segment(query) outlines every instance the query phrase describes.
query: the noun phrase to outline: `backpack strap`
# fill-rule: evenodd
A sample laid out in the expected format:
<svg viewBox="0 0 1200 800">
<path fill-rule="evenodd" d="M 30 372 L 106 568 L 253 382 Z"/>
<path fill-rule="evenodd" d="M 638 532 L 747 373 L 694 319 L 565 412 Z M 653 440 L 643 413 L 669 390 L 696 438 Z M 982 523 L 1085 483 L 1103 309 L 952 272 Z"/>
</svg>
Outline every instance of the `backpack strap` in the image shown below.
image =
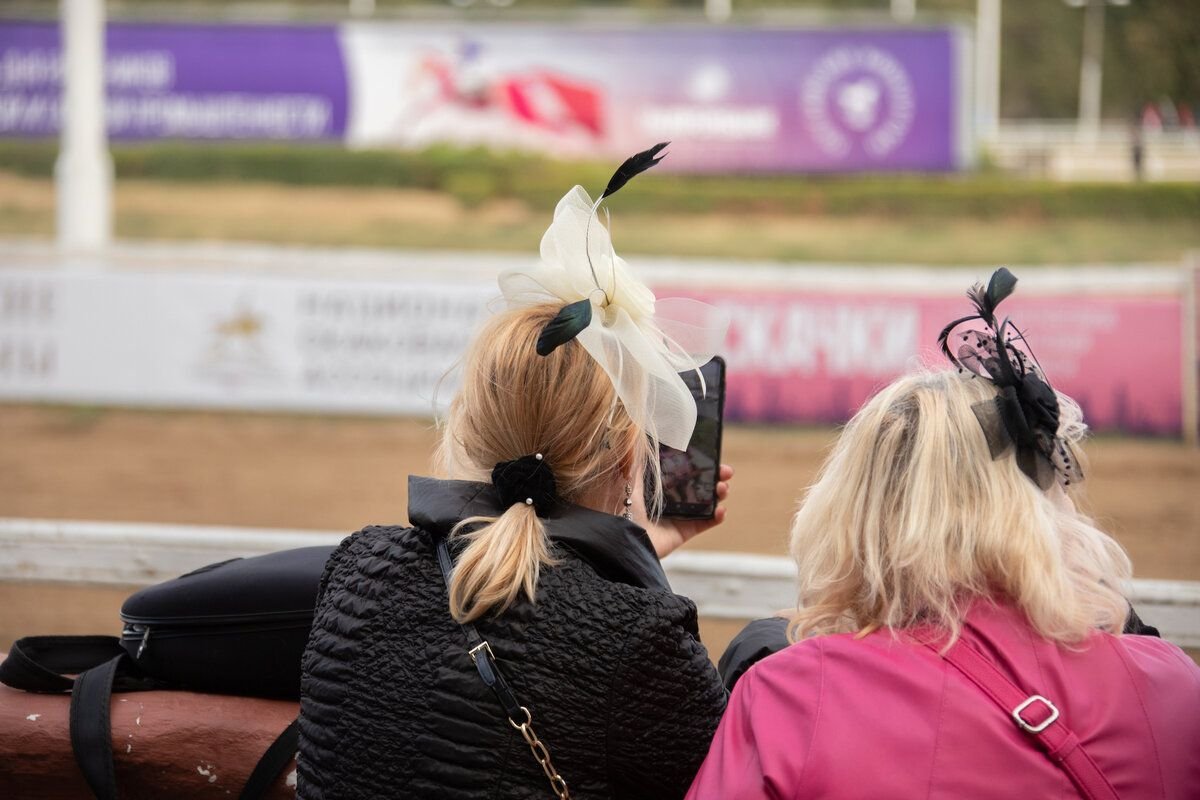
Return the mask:
<svg viewBox="0 0 1200 800">
<path fill-rule="evenodd" d="M 1030 694 L 1020 688 L 995 665 L 959 638 L 945 653 L 941 653 L 938 642 L 924 642 L 972 682 L 1023 730 L 1053 763 L 1065 771 L 1086 800 L 1120 800 L 1117 792 L 1061 716 L 1060 711 L 1050 700 L 1039 694 Z"/>
</svg>

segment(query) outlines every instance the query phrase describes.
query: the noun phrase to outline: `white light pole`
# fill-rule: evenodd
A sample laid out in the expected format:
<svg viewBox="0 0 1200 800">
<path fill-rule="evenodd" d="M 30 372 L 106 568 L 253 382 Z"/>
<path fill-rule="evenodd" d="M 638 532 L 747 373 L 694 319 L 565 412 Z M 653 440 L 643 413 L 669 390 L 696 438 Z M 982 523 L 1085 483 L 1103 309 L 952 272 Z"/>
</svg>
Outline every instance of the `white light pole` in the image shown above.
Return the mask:
<svg viewBox="0 0 1200 800">
<path fill-rule="evenodd" d="M 706 16 L 710 22 L 719 24 L 726 22 L 730 19 L 732 11 L 732 0 L 705 0 L 705 12 Z"/>
<path fill-rule="evenodd" d="M 910 22 L 914 19 L 916 10 L 916 0 L 890 0 L 891 15 L 895 20 L 903 22 Z"/>
<path fill-rule="evenodd" d="M 974 94 L 976 111 L 975 123 L 978 139 L 985 143 L 992 141 L 997 134 L 1000 111 L 1001 23 L 1001 0 L 977 0 L 976 24 L 975 33 L 976 45 Z"/>
<path fill-rule="evenodd" d="M 1080 139 L 1093 141 L 1098 137 L 1100 126 L 1102 91 L 1102 68 L 1104 41 L 1105 11 L 1106 4 L 1121 6 L 1128 5 L 1129 0 L 1066 0 L 1068 6 L 1084 8 L 1083 38 L 1080 77 L 1079 102 L 1077 133 Z"/>
<path fill-rule="evenodd" d="M 57 200 L 57 237 L 60 248 L 75 251 L 93 251 L 103 249 L 111 242 L 113 166 L 107 145 L 105 121 L 104 39 L 105 27 L 104 0 L 60 0 L 61 38 L 60 55 L 62 67 L 61 144 L 55 168 Z"/>
<path fill-rule="evenodd" d="M 1078 122 L 1078 133 L 1083 138 L 1094 140 L 1099 133 L 1102 90 L 1102 69 L 1105 5 L 1104 0 L 1090 0 L 1086 5 L 1084 16 L 1083 37 L 1080 78 Z"/>
</svg>

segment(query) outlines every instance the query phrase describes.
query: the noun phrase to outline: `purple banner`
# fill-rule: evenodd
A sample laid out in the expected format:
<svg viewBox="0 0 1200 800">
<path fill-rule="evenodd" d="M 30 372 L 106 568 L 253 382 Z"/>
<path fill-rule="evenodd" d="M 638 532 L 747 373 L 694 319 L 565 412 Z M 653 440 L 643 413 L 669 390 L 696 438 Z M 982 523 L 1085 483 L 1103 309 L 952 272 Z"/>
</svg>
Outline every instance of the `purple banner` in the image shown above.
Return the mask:
<svg viewBox="0 0 1200 800">
<path fill-rule="evenodd" d="M 440 143 L 525 150 L 565 157 L 620 158 L 663 139 L 675 143 L 664 168 L 685 171 L 763 171 L 950 170 L 963 166 L 964 141 L 959 34 L 954 28 L 834 29 L 798 30 L 674 27 L 619 30 L 543 25 L 429 25 L 370 22 L 333 26 L 113 24 L 108 30 L 108 125 L 114 138 L 341 139 L 352 146 L 418 148 Z M 0 136 L 49 136 L 58 130 L 60 72 L 57 25 L 16 23 L 0 25 Z"/>
<path fill-rule="evenodd" d="M 660 140 L 675 144 L 663 167 L 692 171 L 738 171 L 950 170 L 961 166 L 960 77 L 958 34 L 953 28 L 767 30 L 740 28 L 665 27 L 615 31 L 563 26 L 450 26 L 355 23 L 342 26 L 354 111 L 347 138 L 355 145 L 423 146 L 435 142 L 528 149 L 565 156 L 623 157 Z"/>
<path fill-rule="evenodd" d="M 114 24 L 108 26 L 106 44 L 107 119 L 111 137 L 119 139 L 176 138 L 201 139 L 341 139 L 347 124 L 346 78 L 336 27 Z M 58 26 L 50 23 L 7 23 L 0 26 L 0 136 L 50 136 L 59 130 L 61 69 Z"/>
</svg>

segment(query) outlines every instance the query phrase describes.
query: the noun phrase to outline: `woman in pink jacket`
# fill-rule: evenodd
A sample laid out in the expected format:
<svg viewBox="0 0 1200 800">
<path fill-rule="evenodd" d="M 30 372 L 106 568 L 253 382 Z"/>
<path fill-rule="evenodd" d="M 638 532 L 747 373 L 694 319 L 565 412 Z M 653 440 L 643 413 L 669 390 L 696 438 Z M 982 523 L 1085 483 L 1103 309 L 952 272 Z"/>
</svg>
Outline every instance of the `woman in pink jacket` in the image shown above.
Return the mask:
<svg viewBox="0 0 1200 800">
<path fill-rule="evenodd" d="M 1132 569 L 1122 549 L 1071 502 L 1082 476 L 1077 445 L 1084 431 L 1077 405 L 1051 388 L 1013 325 L 995 317 L 996 306 L 1011 292 L 1016 278 L 1000 269 L 987 287 L 972 290 L 978 314 L 949 324 L 940 339 L 945 353 L 959 369 L 904 376 L 872 398 L 850 422 L 794 520 L 790 548 L 799 568 L 800 606 L 788 627 L 794 644 L 756 664 L 737 683 L 711 749 L 687 796 L 692 800 L 748 800 L 752 798 L 1078 798 L 1200 798 L 1200 670 L 1180 649 L 1158 638 L 1120 634 L 1130 607 L 1123 592 Z"/>
</svg>

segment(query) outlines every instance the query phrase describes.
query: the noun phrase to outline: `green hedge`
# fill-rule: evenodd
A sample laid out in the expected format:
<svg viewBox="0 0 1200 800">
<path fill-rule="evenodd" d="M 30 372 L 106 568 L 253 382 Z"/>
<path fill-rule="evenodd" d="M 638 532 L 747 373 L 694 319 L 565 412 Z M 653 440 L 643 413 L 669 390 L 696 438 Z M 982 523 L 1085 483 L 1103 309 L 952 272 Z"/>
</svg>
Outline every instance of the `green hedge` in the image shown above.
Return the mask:
<svg viewBox="0 0 1200 800">
<path fill-rule="evenodd" d="M 907 175 L 817 176 L 678 175 L 661 173 L 639 182 L 636 191 L 623 193 L 617 202 L 622 213 L 773 213 L 785 215 L 878 215 L 914 218 L 974 217 L 1200 219 L 1200 184 L 1072 184 L 1022 180 L 993 174 L 930 176 Z M 354 151 L 332 146 L 256 144 L 160 143 L 117 146 L 113 152 L 118 178 L 187 182 L 212 181 L 256 181 L 289 184 L 416 188 L 449 192 L 470 206 L 494 198 L 516 198 L 536 209 L 550 209 L 568 187 L 578 182 L 593 191 L 604 185 L 613 165 L 556 161 L 527 155 L 438 147 L 418 152 Z M 56 148 L 52 142 L 0 141 L 0 170 L 41 177 L 51 176 Z"/>
</svg>

